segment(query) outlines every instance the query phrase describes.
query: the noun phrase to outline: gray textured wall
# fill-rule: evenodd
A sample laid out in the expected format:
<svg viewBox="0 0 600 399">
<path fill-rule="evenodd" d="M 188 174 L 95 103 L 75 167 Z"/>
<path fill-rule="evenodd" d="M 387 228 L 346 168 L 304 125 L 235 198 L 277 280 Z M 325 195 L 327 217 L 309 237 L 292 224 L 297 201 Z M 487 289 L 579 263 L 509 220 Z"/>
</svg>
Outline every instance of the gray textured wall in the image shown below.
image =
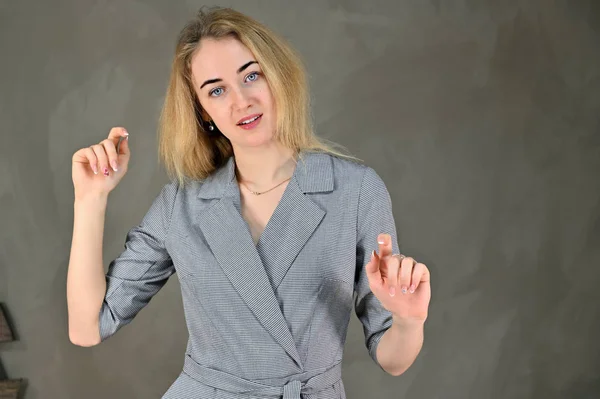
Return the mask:
<svg viewBox="0 0 600 399">
<path fill-rule="evenodd" d="M 423 352 L 409 371 L 397 379 L 381 373 L 367 356 L 359 323 L 353 315 L 346 350 L 343 374 L 349 398 L 600 398 L 600 290 L 600 28 L 600 4 L 596 1 L 543 1 L 337 0 L 304 2 L 240 0 L 221 3 L 251 14 L 288 38 L 304 55 L 310 72 L 318 134 L 342 143 L 379 172 L 392 193 L 401 249 L 428 264 L 432 271 L 433 296 Z M 89 1 L 0 1 L 0 300 L 8 307 L 20 341 L 0 347 L 3 366 L 9 377 L 27 377 L 26 398 L 158 398 L 176 377 L 182 365 L 186 336 L 178 282 L 173 278 L 133 322 L 105 344 L 92 348 L 79 348 L 68 342 L 65 283 L 72 228 L 71 156 L 76 149 L 101 140 L 112 126 L 125 125 L 131 134 L 132 162 L 127 176 L 111 197 L 105 226 L 105 263 L 122 251 L 126 231 L 140 220 L 166 179 L 156 160 L 156 121 L 166 85 L 169 64 L 177 32 L 201 4 L 195 1 Z"/>
</svg>

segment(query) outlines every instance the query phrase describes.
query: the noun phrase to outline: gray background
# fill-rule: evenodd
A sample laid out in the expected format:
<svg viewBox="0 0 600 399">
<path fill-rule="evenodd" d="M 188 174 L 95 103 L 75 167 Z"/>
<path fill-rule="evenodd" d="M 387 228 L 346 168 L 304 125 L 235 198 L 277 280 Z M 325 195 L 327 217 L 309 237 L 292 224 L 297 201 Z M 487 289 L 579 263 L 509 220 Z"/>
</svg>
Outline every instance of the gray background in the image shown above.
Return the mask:
<svg viewBox="0 0 600 399">
<path fill-rule="evenodd" d="M 292 42 L 304 56 L 309 70 L 318 133 L 344 145 L 380 173 L 392 196 L 401 249 L 431 267 L 433 294 L 424 349 L 412 368 L 399 378 L 379 371 L 367 355 L 360 325 L 353 314 L 342 371 L 349 398 L 600 398 L 600 294 L 597 287 L 600 282 L 600 5 L 598 1 L 441 1 L 222 1 L 261 20 Z M 65 285 L 72 230 L 73 204 L 70 157 L 77 149 L 102 140 L 113 125 L 129 128 L 132 159 L 128 175 L 111 195 L 106 221 L 104 255 L 106 264 L 122 250 L 127 230 L 139 222 L 166 179 L 156 157 L 156 122 L 166 86 L 176 34 L 202 3 L 194 1 L 12 1 L 0 0 L 0 301 L 7 305 L 20 341 L 1 346 L 0 355 L 7 375 L 27 378 L 26 398 L 159 398 L 181 370 L 187 335 L 177 279 L 173 278 L 133 322 L 101 346 L 83 349 L 68 342 Z"/>
</svg>

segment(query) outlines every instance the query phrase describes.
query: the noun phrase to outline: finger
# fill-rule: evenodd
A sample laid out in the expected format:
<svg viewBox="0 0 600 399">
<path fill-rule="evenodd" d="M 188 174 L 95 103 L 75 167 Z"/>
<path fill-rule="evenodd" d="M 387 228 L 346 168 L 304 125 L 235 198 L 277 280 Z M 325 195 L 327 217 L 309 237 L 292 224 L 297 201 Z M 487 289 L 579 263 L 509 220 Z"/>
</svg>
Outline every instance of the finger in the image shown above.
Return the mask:
<svg viewBox="0 0 600 399">
<path fill-rule="evenodd" d="M 123 159 L 128 159 L 130 154 L 129 139 L 128 141 L 129 135 L 126 136 L 123 136 L 119 138 L 116 149 L 119 156 L 125 158 Z"/>
<path fill-rule="evenodd" d="M 393 297 L 396 293 L 398 285 L 398 273 L 400 266 L 400 262 L 397 256 L 389 256 L 383 260 L 387 267 L 387 280 L 389 295 Z"/>
<path fill-rule="evenodd" d="M 116 151 L 119 156 L 118 158 L 124 157 L 123 158 L 127 164 L 129 156 L 129 149 L 128 140 L 129 134 L 125 128 L 121 127 L 113 127 L 109 133 L 108 140 L 112 141 L 115 147 L 116 147 Z"/>
<path fill-rule="evenodd" d="M 379 256 L 384 259 L 392 255 L 392 249 L 393 251 L 391 235 L 383 233 L 378 235 L 377 239 L 379 246 Z"/>
<path fill-rule="evenodd" d="M 403 294 L 407 293 L 411 284 L 411 278 L 413 274 L 413 270 L 415 262 L 412 257 L 407 257 L 402 260 L 400 270 L 400 280 L 401 290 Z"/>
<path fill-rule="evenodd" d="M 380 259 L 374 251 L 371 254 L 371 259 L 365 267 L 367 277 L 370 285 L 374 288 L 379 288 L 383 284 L 380 269 Z"/>
<path fill-rule="evenodd" d="M 97 144 L 90 147 L 94 152 L 98 160 L 98 164 L 99 170 L 105 175 L 103 176 L 108 176 L 110 175 L 108 167 L 108 158 L 105 150 L 103 145 L 99 144 Z"/>
<path fill-rule="evenodd" d="M 429 271 L 425 264 L 421 263 L 417 263 L 413 269 L 412 279 L 412 283 L 409 289 L 409 292 L 414 293 L 421 283 L 429 281 L 430 276 Z"/>
<path fill-rule="evenodd" d="M 121 127 L 113 127 L 110 131 L 108 137 L 108 139 L 112 141 L 116 147 L 118 142 L 121 137 L 127 137 L 129 134 L 125 128 Z"/>
<path fill-rule="evenodd" d="M 97 165 L 98 161 L 96 156 L 94 152 L 90 147 L 86 147 L 77 151 L 73 156 L 73 162 L 84 163 L 89 164 L 94 174 L 98 174 L 98 167 Z"/>
<path fill-rule="evenodd" d="M 106 153 L 107 154 L 108 162 L 112 168 L 115 172 L 118 171 L 118 160 L 117 162 L 118 156 L 117 151 L 114 144 L 110 139 L 106 139 L 101 142 L 102 147 L 103 146 Z"/>
</svg>

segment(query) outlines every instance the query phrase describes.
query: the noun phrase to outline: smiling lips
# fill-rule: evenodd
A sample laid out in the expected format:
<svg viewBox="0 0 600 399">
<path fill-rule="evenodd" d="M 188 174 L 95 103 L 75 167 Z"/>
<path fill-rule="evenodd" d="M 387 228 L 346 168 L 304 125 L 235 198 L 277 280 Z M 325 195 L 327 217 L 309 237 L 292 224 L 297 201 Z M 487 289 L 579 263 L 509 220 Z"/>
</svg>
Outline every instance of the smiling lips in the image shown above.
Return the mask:
<svg viewBox="0 0 600 399">
<path fill-rule="evenodd" d="M 260 123 L 262 116 L 262 114 L 254 114 L 243 118 L 237 123 L 238 126 L 244 129 L 251 129 L 255 127 Z"/>
</svg>

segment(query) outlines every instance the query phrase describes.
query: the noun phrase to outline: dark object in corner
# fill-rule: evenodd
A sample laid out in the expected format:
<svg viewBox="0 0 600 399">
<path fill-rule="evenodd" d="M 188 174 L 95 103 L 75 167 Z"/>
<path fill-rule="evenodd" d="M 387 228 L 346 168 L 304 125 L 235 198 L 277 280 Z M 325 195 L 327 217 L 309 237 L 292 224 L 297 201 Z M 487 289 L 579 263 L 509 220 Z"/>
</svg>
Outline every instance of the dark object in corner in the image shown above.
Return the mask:
<svg viewBox="0 0 600 399">
<path fill-rule="evenodd" d="M 19 393 L 22 380 L 20 379 L 15 379 L 11 380 L 4 380 L 0 381 L 0 399 L 17 399 Z"/>
<path fill-rule="evenodd" d="M 22 379 L 10 379 L 8 380 L 0 380 L 0 399 L 18 399 L 21 386 L 22 383 Z M 14 336 L 6 318 L 3 308 L 0 303 L 0 343 L 5 342 L 14 341 Z"/>
<path fill-rule="evenodd" d="M 4 342 L 13 341 L 14 338 L 11 330 L 9 326 L 3 310 L 1 306 L 0 307 L 0 342 Z"/>
</svg>

